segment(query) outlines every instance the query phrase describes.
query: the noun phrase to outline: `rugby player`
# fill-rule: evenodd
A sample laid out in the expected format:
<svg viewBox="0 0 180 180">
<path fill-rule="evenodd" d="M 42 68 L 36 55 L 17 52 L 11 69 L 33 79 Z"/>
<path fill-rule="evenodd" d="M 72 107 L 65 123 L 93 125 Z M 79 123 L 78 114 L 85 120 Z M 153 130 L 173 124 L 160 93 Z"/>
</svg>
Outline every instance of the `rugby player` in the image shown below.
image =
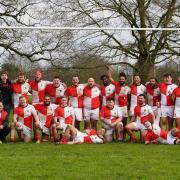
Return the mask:
<svg viewBox="0 0 180 180">
<path fill-rule="evenodd" d="M 48 84 L 45 89 L 45 94 L 48 94 L 50 96 L 51 102 L 52 103 L 56 104 L 60 104 L 61 102 L 61 97 L 64 96 L 65 90 L 66 90 L 66 86 L 65 84 L 61 82 L 60 78 L 57 76 L 55 76 L 53 80 L 53 84 Z"/>
<path fill-rule="evenodd" d="M 14 113 L 13 120 L 11 128 L 11 131 L 10 140 L 13 144 L 14 140 L 15 128 L 23 135 L 24 142 L 27 143 L 31 141 L 32 124 L 33 118 L 35 121 L 36 131 L 40 126 L 39 119 L 37 115 L 37 113 L 34 107 L 34 106 L 31 105 L 27 103 L 26 97 L 22 96 L 20 96 L 19 99 L 19 106 L 15 108 Z M 37 131 L 36 133 L 39 138 L 39 135 Z M 41 142 L 38 139 L 37 143 Z"/>
<path fill-rule="evenodd" d="M 20 96 L 24 96 L 25 97 L 27 102 L 28 102 L 28 92 L 30 91 L 30 87 L 29 83 L 26 82 L 26 78 L 24 73 L 19 73 L 17 80 L 15 80 L 15 81 L 12 85 L 12 89 L 13 95 L 12 99 L 13 99 L 14 108 L 18 107 L 19 103 L 19 98 Z"/>
<path fill-rule="evenodd" d="M 80 144 L 85 143 L 89 144 L 96 143 L 100 143 L 100 144 L 104 142 L 104 138 L 105 130 L 102 128 L 98 130 L 98 132 L 96 132 L 96 130 L 93 129 L 93 130 L 88 129 L 84 132 L 86 133 L 81 132 L 73 126 L 71 125 L 67 125 L 65 132 L 63 136 L 63 138 L 60 143 L 61 144 Z M 60 142 L 56 143 L 59 144 L 59 143 Z"/>
<path fill-rule="evenodd" d="M 74 121 L 75 121 L 73 108 L 69 106 L 68 105 L 68 98 L 65 96 L 64 95 L 61 99 L 61 104 L 56 108 L 54 116 L 54 121 L 52 126 L 54 141 L 59 141 L 59 136 L 58 132 L 60 129 L 63 133 L 65 131 L 67 123 L 68 124 L 75 126 L 74 125 Z"/>
<path fill-rule="evenodd" d="M 116 138 L 118 141 L 122 141 L 123 139 L 123 130 L 122 115 L 120 109 L 115 105 L 114 98 L 110 97 L 107 100 L 107 105 L 103 106 L 101 110 L 100 116 L 100 120 L 101 118 L 103 124 L 103 128 L 106 130 L 105 135 L 105 139 L 107 142 L 111 142 L 113 139 L 113 134 L 116 133 Z"/>
<path fill-rule="evenodd" d="M 100 103 L 100 98 L 101 92 L 100 90 L 95 83 L 95 80 L 93 78 L 89 78 L 86 86 L 83 91 L 83 111 L 85 123 L 85 129 L 93 129 L 97 130 L 97 123 L 99 119 Z"/>
<path fill-rule="evenodd" d="M 177 87 L 173 90 L 172 97 L 172 98 L 175 103 L 174 117 L 176 120 L 176 127 L 180 127 L 180 77 L 178 77 L 178 82 L 177 83 L 178 87 Z"/>
<path fill-rule="evenodd" d="M 174 108 L 174 103 L 172 99 L 172 96 L 173 90 L 178 86 L 172 83 L 172 78 L 171 74 L 165 74 L 164 77 L 164 83 L 160 83 L 159 86 L 160 91 L 161 95 L 161 116 L 160 125 L 162 129 L 167 130 L 171 130 L 173 128 L 173 124 Z"/>
<path fill-rule="evenodd" d="M 125 128 L 126 128 L 127 132 L 130 136 L 131 140 L 131 142 L 136 142 L 136 138 L 134 132 L 135 131 L 140 131 L 141 135 L 141 142 L 145 143 L 144 142 L 146 131 L 146 127 L 145 129 L 144 123 L 145 121 L 149 121 L 153 123 L 155 122 L 155 117 L 154 113 L 152 109 L 149 105 L 146 104 L 146 96 L 144 94 L 140 94 L 138 97 L 138 105 L 134 108 L 134 112 L 130 122 L 127 124 Z"/>
<path fill-rule="evenodd" d="M 35 104 L 34 106 L 37 112 L 37 114 L 39 119 L 40 127 L 39 125 L 39 130 L 42 131 L 42 138 L 40 137 L 38 137 L 39 140 L 42 139 L 42 142 L 46 142 L 49 138 L 51 134 L 52 137 L 52 131 L 51 127 L 53 120 L 55 109 L 59 106 L 55 104 L 52 104 L 50 98 L 50 96 L 49 95 L 45 95 L 44 99 L 44 103 L 43 104 L 39 103 L 41 104 Z M 41 132 L 37 133 L 40 134 L 40 133 Z"/>
<path fill-rule="evenodd" d="M 72 78 L 72 85 L 67 87 L 65 94 L 69 99 L 69 104 L 72 108 L 73 107 L 74 114 L 75 120 L 75 126 L 79 131 L 80 129 L 80 123 L 83 119 L 83 114 L 82 110 L 83 106 L 83 90 L 85 86 L 85 84 L 79 84 L 79 76 L 75 75 Z"/>
</svg>

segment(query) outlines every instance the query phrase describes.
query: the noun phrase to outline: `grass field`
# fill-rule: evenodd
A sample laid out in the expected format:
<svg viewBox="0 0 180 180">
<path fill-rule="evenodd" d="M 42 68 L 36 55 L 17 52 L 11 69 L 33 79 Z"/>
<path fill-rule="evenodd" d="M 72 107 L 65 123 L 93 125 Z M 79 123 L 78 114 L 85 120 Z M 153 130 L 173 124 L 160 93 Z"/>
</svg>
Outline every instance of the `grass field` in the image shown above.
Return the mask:
<svg viewBox="0 0 180 180">
<path fill-rule="evenodd" d="M 7 143 L 0 144 L 0 180 L 16 179 L 20 180 L 29 179 L 60 179 L 64 180 L 69 179 L 75 180 L 77 179 L 81 180 L 92 179 L 94 180 L 99 179 L 103 179 L 107 180 L 114 179 L 163 179 L 161 180 L 168 179 L 173 180 L 180 179 L 180 146 L 168 145 L 149 145 L 139 144 L 117 143 L 100 144 L 64 145 L 55 145 L 48 143 L 36 144 L 33 142 L 29 144 L 25 144 L 21 142 L 13 144 Z M 12 120 L 12 113 L 10 118 Z M 7 141 L 10 140 L 8 136 Z M 98 125 L 100 128 L 100 123 Z"/>
<path fill-rule="evenodd" d="M 77 179 L 142 179 L 180 179 L 180 146 L 158 145 L 128 144 L 122 143 L 113 143 L 98 145 L 93 144 L 73 145 L 53 145 L 48 143 L 42 144 L 37 144 L 33 143 L 27 144 L 19 143 L 13 144 L 5 143 L 0 145 L 0 160 L 1 164 L 0 173 L 0 179 Z"/>
</svg>

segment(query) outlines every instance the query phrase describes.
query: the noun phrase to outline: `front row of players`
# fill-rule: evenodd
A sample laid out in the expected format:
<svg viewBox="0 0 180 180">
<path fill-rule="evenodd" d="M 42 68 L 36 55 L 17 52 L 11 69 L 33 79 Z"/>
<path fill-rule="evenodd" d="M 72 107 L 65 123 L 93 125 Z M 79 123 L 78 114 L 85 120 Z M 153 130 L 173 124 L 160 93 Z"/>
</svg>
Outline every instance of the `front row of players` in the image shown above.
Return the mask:
<svg viewBox="0 0 180 180">
<path fill-rule="evenodd" d="M 19 138 L 24 140 L 26 143 L 30 142 L 32 137 L 31 133 L 33 127 L 36 137 L 37 143 L 40 143 L 42 141 L 46 141 L 49 139 L 57 144 L 97 143 L 111 142 L 114 138 L 118 141 L 122 141 L 126 139 L 125 132 L 129 134 L 131 142 L 136 142 L 135 131 L 140 131 L 141 141 L 146 144 L 154 144 L 158 143 L 167 144 L 180 144 L 180 127 L 174 128 L 168 132 L 163 130 L 159 127 L 160 115 L 160 109 L 158 106 L 156 117 L 154 114 L 150 106 L 146 104 L 146 96 L 142 94 L 138 96 L 138 106 L 135 107 L 134 114 L 129 122 L 124 128 L 122 114 L 120 108 L 116 106 L 113 98 L 107 98 L 107 105 L 103 106 L 100 113 L 100 118 L 102 122 L 102 128 L 97 131 L 94 129 L 85 129 L 85 133 L 80 132 L 79 130 L 74 127 L 74 115 L 72 107 L 68 106 L 68 101 L 67 97 L 63 96 L 59 106 L 51 103 L 49 96 L 45 96 L 43 104 L 37 104 L 33 106 L 27 103 L 25 97 L 21 96 L 19 99 L 19 106 L 15 108 L 12 126 L 11 128 L 10 139 L 12 143 L 14 142 L 15 130 L 16 128 Z M 0 127 L 0 131 L 7 126 L 3 125 Z M 2 115 L 3 111 L 0 103 L 0 109 Z M 32 125 L 34 119 L 34 128 Z"/>
</svg>

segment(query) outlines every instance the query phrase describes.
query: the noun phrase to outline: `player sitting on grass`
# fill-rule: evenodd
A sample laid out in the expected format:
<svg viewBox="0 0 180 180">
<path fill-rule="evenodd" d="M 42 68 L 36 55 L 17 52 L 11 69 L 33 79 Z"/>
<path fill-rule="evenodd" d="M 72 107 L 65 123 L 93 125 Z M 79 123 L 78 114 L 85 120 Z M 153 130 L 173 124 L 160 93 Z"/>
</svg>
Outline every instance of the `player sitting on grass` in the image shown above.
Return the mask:
<svg viewBox="0 0 180 180">
<path fill-rule="evenodd" d="M 114 98 L 111 97 L 107 99 L 107 105 L 102 107 L 100 115 L 103 125 L 103 127 L 106 131 L 105 135 L 105 139 L 107 142 L 111 142 L 113 139 L 113 135 L 115 131 L 116 135 L 116 139 L 119 141 L 122 141 L 123 139 L 123 130 L 122 115 L 119 107 L 115 105 Z"/>
<path fill-rule="evenodd" d="M 44 99 L 44 103 L 42 104 L 35 104 L 34 106 L 37 112 L 40 123 L 40 126 L 39 131 L 42 131 L 42 141 L 45 142 L 49 139 L 49 135 L 51 135 L 53 134 L 49 132 L 52 132 L 51 127 L 51 125 L 52 123 L 55 110 L 57 107 L 57 105 L 56 104 L 52 104 L 51 101 L 50 97 L 49 95 L 45 95 Z M 38 139 L 41 139 L 39 136 Z M 40 133 L 41 132 L 37 133 L 40 134 Z"/>
<path fill-rule="evenodd" d="M 102 143 L 104 142 L 104 138 L 105 130 L 102 128 L 98 130 L 98 132 L 95 131 L 97 130 L 91 129 L 93 130 L 88 129 L 84 132 L 86 133 L 81 132 L 73 126 L 71 125 L 66 125 L 66 129 L 63 135 L 63 136 L 62 140 L 58 143 L 55 144 L 80 144 L 85 143 L 89 144 L 96 143 Z"/>
<path fill-rule="evenodd" d="M 180 130 L 177 128 L 173 128 L 172 130 L 168 131 L 166 131 L 160 128 L 153 127 L 151 123 L 148 121 L 147 120 L 144 124 L 147 129 L 147 131 L 145 139 L 145 144 L 180 144 L 180 132 L 179 134 Z"/>
<path fill-rule="evenodd" d="M 11 134 L 10 139 L 12 143 L 14 142 L 15 128 L 21 133 L 21 135 L 23 134 L 24 143 L 25 142 L 27 143 L 31 141 L 31 137 L 32 125 L 33 119 L 34 117 L 36 129 L 39 128 L 39 120 L 35 109 L 32 105 L 28 104 L 25 97 L 24 96 L 20 96 L 19 99 L 19 106 L 15 108 L 14 113 L 12 125 L 11 130 Z M 39 142 L 38 140 L 37 143 Z M 37 134 L 38 136 L 38 133 Z"/>
<path fill-rule="evenodd" d="M 146 104 L 146 96 L 144 94 L 140 94 L 138 97 L 138 105 L 135 107 L 133 115 L 130 122 L 126 125 L 126 129 L 128 134 L 130 135 L 131 141 L 132 142 L 136 142 L 136 138 L 134 132 L 135 131 L 140 131 L 141 135 L 141 139 L 142 143 L 144 143 L 146 131 L 146 129 L 144 125 L 144 122 L 147 121 L 155 122 L 155 117 L 154 113 L 152 109 L 149 105 Z"/>
<path fill-rule="evenodd" d="M 74 118 L 75 120 L 74 115 L 73 108 L 69 106 L 68 105 L 68 98 L 65 96 L 64 95 L 61 99 L 61 103 L 59 107 L 56 108 L 54 117 L 54 121 L 52 127 L 53 134 L 54 138 L 54 141 L 59 141 L 59 138 L 58 131 L 61 130 L 64 132 L 67 124 L 73 125 L 74 127 Z"/>
</svg>

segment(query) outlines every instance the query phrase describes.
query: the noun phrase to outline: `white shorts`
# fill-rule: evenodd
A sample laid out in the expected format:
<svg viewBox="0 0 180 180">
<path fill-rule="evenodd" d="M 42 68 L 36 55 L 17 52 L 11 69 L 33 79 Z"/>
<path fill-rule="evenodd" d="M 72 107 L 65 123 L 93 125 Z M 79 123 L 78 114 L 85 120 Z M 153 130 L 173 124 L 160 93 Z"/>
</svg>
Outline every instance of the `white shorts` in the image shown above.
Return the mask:
<svg viewBox="0 0 180 180">
<path fill-rule="evenodd" d="M 104 128 L 106 132 L 105 131 L 105 135 L 112 135 L 115 129 L 104 123 L 103 124 L 103 128 Z M 122 124 L 124 123 L 120 122 L 122 126 L 124 125 Z"/>
<path fill-rule="evenodd" d="M 84 137 L 89 135 L 85 134 L 87 133 L 83 133 L 79 131 L 78 130 L 76 135 L 77 136 L 75 136 L 73 141 L 81 143 L 84 143 Z"/>
<path fill-rule="evenodd" d="M 122 117 L 128 117 L 128 113 L 127 106 L 122 106 L 124 107 L 119 107 L 120 109 L 120 111 L 122 115 Z"/>
<path fill-rule="evenodd" d="M 31 138 L 31 134 L 32 132 L 31 128 L 30 128 L 19 122 L 17 122 L 21 125 L 16 129 L 19 130 L 23 132 L 23 135 L 27 136 Z"/>
<path fill-rule="evenodd" d="M 174 118 L 180 118 L 180 107 L 178 106 L 179 107 L 175 106 L 174 114 Z"/>
<path fill-rule="evenodd" d="M 42 131 L 44 133 L 48 135 L 50 135 L 50 133 L 49 128 L 45 127 L 44 124 L 40 123 L 40 128 Z"/>
<path fill-rule="evenodd" d="M 141 120 L 137 120 L 134 122 L 132 122 L 136 129 L 141 131 L 146 130 L 145 126 L 139 121 Z"/>
<path fill-rule="evenodd" d="M 103 143 L 103 140 L 96 135 L 91 135 L 90 137 L 93 143 Z"/>
<path fill-rule="evenodd" d="M 75 119 L 77 121 L 82 121 L 83 120 L 82 109 L 83 108 L 73 108 Z"/>
<path fill-rule="evenodd" d="M 168 117 L 173 118 L 174 116 L 174 106 L 167 106 L 161 105 L 161 117 Z"/>
<path fill-rule="evenodd" d="M 99 120 L 99 108 L 93 109 L 94 110 L 84 108 L 83 110 L 84 118 L 85 121 L 95 120 Z"/>
<path fill-rule="evenodd" d="M 172 136 L 171 132 L 168 132 L 167 137 L 167 144 L 174 144 L 174 143 L 176 139 L 176 137 Z"/>
</svg>

